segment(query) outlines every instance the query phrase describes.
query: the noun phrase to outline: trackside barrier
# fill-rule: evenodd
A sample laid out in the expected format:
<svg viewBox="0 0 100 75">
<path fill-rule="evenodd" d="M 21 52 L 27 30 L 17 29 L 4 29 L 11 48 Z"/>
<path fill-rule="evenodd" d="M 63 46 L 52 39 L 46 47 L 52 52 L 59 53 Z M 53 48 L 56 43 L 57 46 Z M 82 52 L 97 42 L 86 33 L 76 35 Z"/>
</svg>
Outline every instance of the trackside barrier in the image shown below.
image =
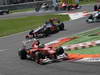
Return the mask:
<svg viewBox="0 0 100 75">
<path fill-rule="evenodd" d="M 16 4 L 4 5 L 0 5 L 0 9 L 3 10 L 7 9 L 8 10 L 16 10 L 21 9 L 34 8 L 40 5 L 42 5 L 42 3 L 47 2 L 45 3 L 51 4 L 51 0 L 47 0 L 45 1 L 41 1 L 29 2 Z"/>
<path fill-rule="evenodd" d="M 77 44 L 70 45 L 64 46 L 63 47 L 64 49 L 69 50 L 74 50 L 78 49 L 87 48 L 95 46 L 100 45 L 100 40 L 96 40 L 98 41 L 85 42 Z"/>
</svg>

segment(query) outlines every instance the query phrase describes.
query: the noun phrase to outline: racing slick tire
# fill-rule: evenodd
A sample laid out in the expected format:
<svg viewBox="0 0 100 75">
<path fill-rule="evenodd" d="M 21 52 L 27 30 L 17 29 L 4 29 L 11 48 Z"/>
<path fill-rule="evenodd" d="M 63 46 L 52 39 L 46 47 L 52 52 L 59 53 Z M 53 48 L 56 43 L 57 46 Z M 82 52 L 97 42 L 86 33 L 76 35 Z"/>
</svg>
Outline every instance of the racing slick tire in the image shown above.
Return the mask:
<svg viewBox="0 0 100 75">
<path fill-rule="evenodd" d="M 35 55 L 35 62 L 39 64 L 43 64 L 43 61 L 42 63 L 41 59 L 45 59 L 45 55 L 44 54 L 40 52 L 36 52 Z"/>
<path fill-rule="evenodd" d="M 24 50 L 23 50 L 19 51 L 20 60 L 21 59 L 27 59 L 27 52 Z"/>
<path fill-rule="evenodd" d="M 91 20 L 90 22 L 88 18 L 86 21 L 88 23 L 93 23 L 95 22 Z"/>
<path fill-rule="evenodd" d="M 87 23 L 90 23 L 88 22 L 90 21 L 86 20 Z"/>
<path fill-rule="evenodd" d="M 59 29 L 62 30 L 64 30 L 64 23 L 61 23 L 61 25 L 59 25 Z"/>
<path fill-rule="evenodd" d="M 64 53 L 64 49 L 61 47 L 60 47 L 56 49 L 56 54 L 59 55 L 60 55 Z"/>
</svg>

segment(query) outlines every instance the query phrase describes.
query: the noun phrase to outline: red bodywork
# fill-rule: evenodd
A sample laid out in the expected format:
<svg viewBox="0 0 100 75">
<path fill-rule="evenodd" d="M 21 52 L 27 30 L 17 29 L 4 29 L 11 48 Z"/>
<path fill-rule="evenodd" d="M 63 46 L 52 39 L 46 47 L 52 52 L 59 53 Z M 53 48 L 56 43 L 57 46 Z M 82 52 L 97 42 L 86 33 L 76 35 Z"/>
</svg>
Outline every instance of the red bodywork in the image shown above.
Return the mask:
<svg viewBox="0 0 100 75">
<path fill-rule="evenodd" d="M 56 48 L 51 47 L 47 46 L 46 46 L 43 48 L 35 47 L 29 50 L 27 50 L 27 54 L 30 55 L 35 56 L 35 52 L 40 52 L 46 55 L 54 55 L 56 52 Z"/>
<path fill-rule="evenodd" d="M 100 9 L 95 10 L 98 11 L 100 11 Z"/>
<path fill-rule="evenodd" d="M 29 47 L 28 49 L 25 47 L 23 48 L 18 52 L 21 59 L 27 59 L 27 58 L 31 59 L 40 64 L 51 62 L 57 60 L 61 60 L 59 59 L 63 60 L 67 59 L 67 53 L 65 53 L 63 48 L 61 47 L 57 48 L 47 45 L 43 46 L 45 45 L 40 45 L 40 42 L 39 41 L 35 41 L 35 43 L 34 41 L 32 45 L 30 49 Z"/>
</svg>

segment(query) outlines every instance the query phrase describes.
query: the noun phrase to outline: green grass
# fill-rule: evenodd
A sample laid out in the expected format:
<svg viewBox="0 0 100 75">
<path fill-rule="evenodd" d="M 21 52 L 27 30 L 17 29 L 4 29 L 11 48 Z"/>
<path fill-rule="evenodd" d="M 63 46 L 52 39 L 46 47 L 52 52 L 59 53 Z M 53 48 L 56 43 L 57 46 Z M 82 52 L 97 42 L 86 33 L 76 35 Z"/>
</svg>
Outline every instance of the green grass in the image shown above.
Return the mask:
<svg viewBox="0 0 100 75">
<path fill-rule="evenodd" d="M 89 36 L 95 34 L 99 32 L 100 32 L 100 28 L 97 28 L 95 29 L 81 33 L 73 35 L 70 37 L 76 36 L 80 37 L 79 38 L 71 41 L 64 44 L 65 45 L 75 44 L 85 42 L 96 40 L 100 40 L 100 34 L 96 36 Z"/>
<path fill-rule="evenodd" d="M 48 14 L 50 15 L 38 16 L 32 16 L 20 18 L 12 19 L 0 20 L 0 37 L 3 36 L 4 36 L 16 33 L 25 31 L 30 29 L 34 29 L 42 25 L 43 23 L 44 25 L 44 22 L 50 18 L 56 17 L 60 19 L 61 21 L 65 21 L 69 20 L 69 16 L 67 15 L 62 15 Z"/>
<path fill-rule="evenodd" d="M 89 4 L 96 3 L 96 0 L 81 0 L 80 3 L 81 4 Z"/>
<path fill-rule="evenodd" d="M 79 4 L 87 4 L 96 3 L 96 0 L 80 0 Z M 66 0 L 66 2 L 70 4 L 74 4 L 76 2 L 73 0 Z M 63 1 L 64 1 L 65 0 L 63 0 Z"/>
<path fill-rule="evenodd" d="M 96 47 L 87 48 L 85 49 L 81 49 L 77 50 L 67 51 L 68 53 L 72 53 L 85 54 L 100 54 L 100 46 L 96 46 Z"/>
<path fill-rule="evenodd" d="M 72 36 L 79 36 L 79 38 L 71 41 L 63 44 L 63 45 L 67 46 L 65 45 L 78 44 L 79 43 L 92 41 L 96 40 L 100 40 L 100 34 L 94 36 L 90 36 L 90 35 L 95 34 L 99 32 L 100 32 L 100 28 L 92 30 L 91 30 L 87 32 L 82 33 L 74 35 Z M 66 51 L 69 53 L 74 53 L 87 54 L 100 54 L 100 46 L 98 46 L 89 48 L 74 50 L 70 51 Z"/>
<path fill-rule="evenodd" d="M 78 43 L 87 42 L 96 40 L 100 40 L 100 35 L 98 36 L 80 36 L 80 38 L 76 39 L 64 44 L 65 45 L 77 44 Z"/>
<path fill-rule="evenodd" d="M 21 9 L 15 10 L 11 10 L 10 13 L 22 12 L 33 11 L 35 9 L 31 8 L 27 8 L 25 9 Z"/>
<path fill-rule="evenodd" d="M 97 33 L 98 32 L 100 32 L 100 28 L 96 28 L 96 29 L 88 31 L 83 33 L 77 34 L 77 35 L 81 36 L 85 36 Z"/>
</svg>

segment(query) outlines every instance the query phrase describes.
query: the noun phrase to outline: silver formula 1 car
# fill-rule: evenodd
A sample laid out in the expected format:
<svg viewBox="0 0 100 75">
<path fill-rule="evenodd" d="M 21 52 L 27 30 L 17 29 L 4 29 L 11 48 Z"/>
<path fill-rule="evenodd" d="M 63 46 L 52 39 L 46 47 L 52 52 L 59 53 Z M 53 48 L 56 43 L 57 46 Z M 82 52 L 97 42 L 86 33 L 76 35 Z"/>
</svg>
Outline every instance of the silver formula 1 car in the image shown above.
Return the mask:
<svg viewBox="0 0 100 75">
<path fill-rule="evenodd" d="M 40 27 L 35 30 L 31 30 L 28 35 L 25 36 L 26 39 L 39 38 L 46 37 L 51 34 L 56 33 L 60 31 L 64 30 L 64 23 L 59 21 L 58 19 L 51 19 L 51 20 L 46 22 L 43 26 Z"/>
</svg>

